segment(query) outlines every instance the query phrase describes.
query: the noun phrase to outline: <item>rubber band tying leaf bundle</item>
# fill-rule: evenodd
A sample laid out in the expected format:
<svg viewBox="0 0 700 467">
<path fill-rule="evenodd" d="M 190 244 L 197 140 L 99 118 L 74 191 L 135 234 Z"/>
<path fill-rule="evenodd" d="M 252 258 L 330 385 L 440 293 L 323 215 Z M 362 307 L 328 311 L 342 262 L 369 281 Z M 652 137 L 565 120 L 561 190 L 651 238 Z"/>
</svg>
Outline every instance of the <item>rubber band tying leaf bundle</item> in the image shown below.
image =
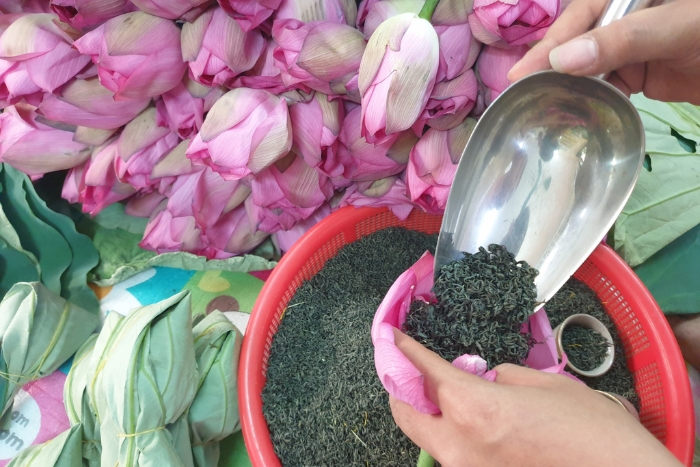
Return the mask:
<svg viewBox="0 0 700 467">
<path fill-rule="evenodd" d="M 190 297 L 187 292 L 182 292 L 168 299 L 152 305 L 140 307 L 124 318 L 115 317 L 115 312 L 109 315 L 104 328 L 96 340 L 90 367 L 92 376 L 88 389 L 89 397 L 99 424 L 102 449 L 101 465 L 127 467 L 164 465 L 177 467 L 189 465 L 173 444 L 173 436 L 167 426 L 177 421 L 192 403 L 197 389 L 198 375 L 193 344 L 191 318 Z"/>
<path fill-rule="evenodd" d="M 2 406 L 1 416 L 9 409 L 15 396 L 24 384 L 44 377 L 56 371 L 85 341 L 98 325 L 98 317 L 67 301 L 37 282 L 15 284 L 8 292 L 0 304 L 0 402 Z"/>
</svg>

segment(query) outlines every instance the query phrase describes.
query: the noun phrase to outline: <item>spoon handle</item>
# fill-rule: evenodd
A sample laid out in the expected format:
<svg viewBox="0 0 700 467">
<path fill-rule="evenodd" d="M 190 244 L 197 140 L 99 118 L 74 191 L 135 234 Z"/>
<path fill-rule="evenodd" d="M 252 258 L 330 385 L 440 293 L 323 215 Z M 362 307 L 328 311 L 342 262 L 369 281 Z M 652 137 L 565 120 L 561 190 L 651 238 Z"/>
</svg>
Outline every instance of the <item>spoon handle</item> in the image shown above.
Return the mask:
<svg viewBox="0 0 700 467">
<path fill-rule="evenodd" d="M 595 28 L 606 26 L 617 20 L 618 20 L 627 15 L 636 11 L 663 3 L 664 0 L 609 0 L 609 1 L 603 13 L 596 24 Z M 607 80 L 608 74 L 603 74 L 595 76 L 602 80 Z"/>
<path fill-rule="evenodd" d="M 636 11 L 663 3 L 663 0 L 609 0 L 609 1 L 603 13 L 596 24 L 596 28 L 605 26 L 627 15 Z"/>
</svg>

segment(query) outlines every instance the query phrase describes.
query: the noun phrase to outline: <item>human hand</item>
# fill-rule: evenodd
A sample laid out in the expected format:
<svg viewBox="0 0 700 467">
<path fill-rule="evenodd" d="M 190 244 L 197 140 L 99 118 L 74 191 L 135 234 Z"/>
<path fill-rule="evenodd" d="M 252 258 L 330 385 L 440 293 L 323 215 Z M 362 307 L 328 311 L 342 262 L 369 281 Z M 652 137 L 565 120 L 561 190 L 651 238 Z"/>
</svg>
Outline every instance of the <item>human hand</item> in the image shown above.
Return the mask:
<svg viewBox="0 0 700 467">
<path fill-rule="evenodd" d="M 589 31 L 601 15 L 608 0 L 573 0 L 551 27 L 542 40 L 527 53 L 510 71 L 508 78 L 513 82 L 535 72 L 552 68 L 557 71 L 574 75 L 594 75 L 612 72 L 608 81 L 626 94 L 642 92 L 650 99 L 687 102 L 700 105 L 700 26 L 700 0 L 677 0 L 635 12 L 607 26 Z"/>
<path fill-rule="evenodd" d="M 634 418 L 617 404 L 583 385 L 560 375 L 551 374 L 512 365 L 501 365 L 495 368 L 498 374 L 494 384 L 456 368 L 406 335 L 395 330 L 395 344 L 423 374 L 426 394 L 441 410 L 441 415 L 429 415 L 418 412 L 409 405 L 392 398 L 390 402 L 395 421 L 408 437 L 446 467 L 499 467 L 506 466 L 529 467 L 592 466 L 601 467 L 631 465 L 638 467 L 680 467 L 680 463 Z"/>
</svg>

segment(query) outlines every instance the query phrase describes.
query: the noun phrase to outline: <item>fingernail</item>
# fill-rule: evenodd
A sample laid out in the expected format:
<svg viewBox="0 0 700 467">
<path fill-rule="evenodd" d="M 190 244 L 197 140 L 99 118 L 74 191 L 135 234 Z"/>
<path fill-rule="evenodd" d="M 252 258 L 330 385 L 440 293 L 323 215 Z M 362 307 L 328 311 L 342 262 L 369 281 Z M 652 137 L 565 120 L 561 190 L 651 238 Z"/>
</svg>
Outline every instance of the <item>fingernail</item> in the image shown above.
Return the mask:
<svg viewBox="0 0 700 467">
<path fill-rule="evenodd" d="M 550 63 L 555 71 L 567 73 L 585 70 L 594 65 L 598 55 L 598 50 L 596 42 L 590 38 L 580 38 L 566 43 L 553 49 L 549 54 Z"/>
</svg>

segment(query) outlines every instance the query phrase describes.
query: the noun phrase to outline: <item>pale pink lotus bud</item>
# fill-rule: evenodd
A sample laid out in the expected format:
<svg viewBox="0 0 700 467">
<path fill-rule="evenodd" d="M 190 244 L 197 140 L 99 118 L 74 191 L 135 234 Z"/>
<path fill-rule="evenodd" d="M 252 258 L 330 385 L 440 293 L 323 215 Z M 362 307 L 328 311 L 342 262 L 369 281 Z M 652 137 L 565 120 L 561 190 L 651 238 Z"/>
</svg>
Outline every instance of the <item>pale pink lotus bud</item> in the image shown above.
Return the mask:
<svg viewBox="0 0 700 467">
<path fill-rule="evenodd" d="M 293 138 L 293 149 L 297 154 L 301 155 L 310 166 L 317 167 L 321 164 L 323 152 L 335 143 L 343 123 L 344 111 L 342 103 L 338 100 L 332 100 L 324 94 L 317 92 L 310 101 L 297 103 L 289 107 Z"/>
<path fill-rule="evenodd" d="M 194 136 L 202 126 L 204 113 L 208 111 L 213 105 L 226 91 L 223 87 L 209 88 L 187 78 L 171 90 L 165 93 L 156 102 L 158 125 L 169 128 L 172 132 L 177 133 L 183 140 Z"/>
<path fill-rule="evenodd" d="M 462 74 L 473 67 L 483 45 L 475 39 L 471 33 L 471 29 L 468 23 L 449 26 L 434 26 L 438 35 L 440 47 L 440 58 L 438 71 L 436 77 L 437 82 L 453 79 Z"/>
<path fill-rule="evenodd" d="M 171 132 L 168 128 L 164 128 L 157 125 L 156 111 L 155 107 L 149 107 L 127 124 L 118 139 L 118 153 L 120 157 L 115 162 L 115 169 L 121 182 L 128 183 L 139 189 L 143 189 L 152 185 L 152 180 L 150 176 L 154 167 L 179 144 L 180 140 L 177 134 Z"/>
<path fill-rule="evenodd" d="M 417 15 L 421 10 L 424 4 L 424 0 L 379 0 L 371 3 L 366 11 L 361 27 L 357 27 L 364 33 L 365 37 L 369 39 L 374 32 L 381 23 L 390 18 L 405 13 L 413 13 Z M 358 12 L 358 26 L 359 24 L 359 10 Z"/>
<path fill-rule="evenodd" d="M 459 125 L 474 107 L 477 97 L 479 85 L 473 70 L 469 69 L 452 80 L 447 80 L 436 83 L 420 120 L 423 121 L 431 127 L 440 130 L 447 130 Z"/>
<path fill-rule="evenodd" d="M 468 23 L 468 17 L 473 11 L 473 6 L 474 0 L 441 0 L 438 4 L 431 18 L 431 23 L 437 26 L 445 26 L 458 25 Z"/>
<path fill-rule="evenodd" d="M 202 5 L 213 3 L 213 0 L 130 0 L 141 12 L 167 19 L 178 19 L 187 15 L 188 12 Z"/>
<path fill-rule="evenodd" d="M 112 92 L 101 85 L 98 79 L 93 78 L 88 80 L 75 80 L 68 83 L 60 89 L 60 95 L 46 95 L 39 108 L 39 113 L 52 120 L 77 125 L 101 129 L 112 129 L 117 128 L 129 122 L 148 106 L 150 98 L 140 99 L 115 100 Z"/>
<path fill-rule="evenodd" d="M 8 104 L 15 103 L 26 95 L 34 94 L 40 91 L 51 93 L 79 73 L 89 62 L 89 58 L 82 55 L 72 47 L 74 38 L 79 35 L 78 31 L 60 22 L 56 15 L 52 14 L 37 13 L 17 16 L 13 16 L 14 20 L 9 24 L 0 37 L 0 99 Z"/>
<path fill-rule="evenodd" d="M 50 0 L 51 9 L 59 16 L 61 20 L 75 28 L 83 31 L 92 29 L 109 20 L 122 14 L 136 11 L 136 6 L 129 0 Z"/>
<path fill-rule="evenodd" d="M 202 167 L 200 171 L 178 177 L 173 185 L 167 206 L 169 211 L 179 217 L 187 215 L 194 216 L 198 227 L 206 235 L 221 216 L 242 205 L 245 200 L 251 193 L 251 189 L 241 181 L 235 180 L 225 180 L 217 173 L 206 167 Z"/>
<path fill-rule="evenodd" d="M 81 126 L 76 126 L 75 133 L 73 139 L 76 142 L 93 146 L 100 146 L 105 143 L 116 133 L 117 129 L 98 129 Z"/>
<path fill-rule="evenodd" d="M 292 144 L 291 124 L 286 101 L 264 90 L 237 88 L 228 92 L 215 103 L 209 112 L 199 133 L 191 142 L 187 152 L 188 157 L 196 164 L 207 165 L 227 179 L 238 180 L 250 174 L 256 174 L 283 157 L 289 152 Z"/>
<path fill-rule="evenodd" d="M 277 8 L 279 8 L 282 0 L 217 0 L 223 9 L 238 22 L 244 31 L 249 31 L 259 26 L 274 13 Z"/>
<path fill-rule="evenodd" d="M 530 49 L 525 45 L 505 49 L 492 46 L 485 46 L 477 60 L 476 69 L 484 88 L 484 97 L 486 106 L 490 105 L 510 84 L 507 75 L 509 71 L 526 53 Z"/>
<path fill-rule="evenodd" d="M 128 215 L 136 217 L 149 218 L 158 210 L 161 204 L 166 198 L 166 194 L 155 191 L 148 191 L 146 192 L 138 192 L 127 200 L 124 210 L 124 212 Z"/>
<path fill-rule="evenodd" d="M 253 67 L 265 49 L 266 42 L 259 30 L 255 29 L 248 32 L 244 31 L 237 22 L 223 11 L 219 6 L 208 10 L 191 23 L 184 23 L 182 31 L 182 54 L 185 61 L 189 62 L 189 76 L 194 80 L 206 86 L 227 85 L 237 76 Z"/>
<path fill-rule="evenodd" d="M 384 141 L 376 144 L 368 143 L 362 135 L 361 118 L 362 109 L 356 106 L 345 118 L 339 136 L 338 158 L 345 168 L 343 175 L 345 179 L 355 181 L 371 181 L 381 179 L 400 173 L 405 169 L 411 149 L 418 142 L 418 138 L 412 131 L 406 131 L 394 134 Z"/>
<path fill-rule="evenodd" d="M 450 189 L 457 169 L 457 165 L 476 123 L 475 119 L 467 118 L 459 126 L 447 131 L 439 131 L 431 128 L 426 132 L 411 152 L 406 174 L 407 193 L 411 200 L 430 214 L 443 214 Z"/>
<path fill-rule="evenodd" d="M 368 206 L 371 207 L 387 207 L 401 220 L 405 220 L 408 216 L 414 207 L 406 193 L 406 183 L 397 176 L 393 176 L 374 181 L 359 182 L 348 188 L 339 204 L 339 207 L 351 206 L 360 207 Z"/>
<path fill-rule="evenodd" d="M 362 97 L 362 133 L 369 143 L 377 143 L 387 139 L 390 135 L 411 128 L 419 118 L 432 92 L 439 63 L 439 41 L 434 28 L 429 22 L 412 13 L 405 13 L 386 20 L 377 29 L 368 42 L 360 67 L 358 80 L 360 93 Z"/>
<path fill-rule="evenodd" d="M 273 26 L 272 35 L 278 46 L 274 53 L 275 63 L 280 70 L 283 81 L 288 85 L 303 85 L 326 94 L 346 94 L 345 85 L 357 72 L 365 47 L 365 41 L 361 33 L 351 26 L 326 21 L 307 23 L 295 20 L 276 20 Z"/>
<path fill-rule="evenodd" d="M 182 141 L 158 162 L 153 167 L 150 177 L 152 180 L 173 177 L 178 177 L 200 171 L 205 167 L 193 165 L 186 155 L 186 151 L 189 146 L 190 140 Z"/>
<path fill-rule="evenodd" d="M 183 251 L 195 254 L 201 254 L 205 248 L 205 244 L 201 232 L 196 226 L 195 220 L 193 216 L 180 217 L 176 217 L 168 210 L 161 207 L 161 210 L 156 212 L 151 218 L 148 223 L 142 240 L 139 244 L 141 248 L 154 251 L 160 254 L 162 253 Z"/>
<path fill-rule="evenodd" d="M 325 203 L 308 218 L 297 223 L 295 226 L 288 230 L 281 230 L 271 235 L 273 242 L 282 253 L 289 251 L 294 244 L 309 230 L 331 213 L 331 208 L 329 203 Z"/>
<path fill-rule="evenodd" d="M 106 207 L 116 202 L 123 200 L 136 193 L 137 189 L 127 183 L 123 183 L 118 180 L 115 168 L 115 163 L 118 158 L 117 149 L 117 139 L 95 148 L 90 159 L 82 166 L 71 169 L 64 183 L 63 197 L 73 202 L 71 198 L 78 192 L 78 202 L 82 204 L 82 210 L 94 216 Z"/>
<path fill-rule="evenodd" d="M 560 15 L 560 0 L 474 0 L 473 7 L 473 13 L 469 15 L 469 20 L 474 36 L 480 41 L 487 45 L 508 46 L 514 46 L 528 44 L 541 39 L 554 21 Z"/>
<path fill-rule="evenodd" d="M 89 55 L 98 68 L 98 76 L 103 86 L 113 92 L 115 100 L 132 99 L 142 99 L 157 96 L 172 89 L 181 81 L 186 69 L 181 50 L 180 31 L 172 21 L 140 12 L 134 12 L 121 15 L 112 19 L 75 41 L 74 45 L 82 54 Z"/>
<path fill-rule="evenodd" d="M 293 19 L 307 23 L 317 21 L 325 21 L 337 23 L 344 23 L 354 27 L 357 15 L 357 5 L 355 0 L 282 0 L 278 9 L 274 16 L 274 20 Z"/>
<path fill-rule="evenodd" d="M 229 86 L 233 88 L 244 87 L 256 89 L 263 89 L 274 94 L 279 94 L 292 88 L 292 87 L 285 84 L 280 73 L 280 69 L 275 65 L 274 52 L 278 45 L 271 39 L 268 41 L 265 49 L 256 63 L 251 69 L 236 78 L 236 80 Z"/>
<path fill-rule="evenodd" d="M 50 9 L 49 4 L 44 0 L 0 0 L 0 14 L 29 13 L 49 13 Z"/>
<path fill-rule="evenodd" d="M 208 248 L 204 255 L 209 257 L 222 258 L 248 253 L 264 241 L 270 235 L 262 231 L 257 231 L 251 226 L 245 206 L 241 206 L 221 216 L 207 234 Z"/>
<path fill-rule="evenodd" d="M 298 222 L 308 218 L 324 203 L 333 195 L 334 189 L 327 177 L 307 164 L 301 156 L 291 153 L 287 157 L 274 164 L 251 180 L 252 195 L 246 200 L 246 207 L 251 222 L 255 230 L 271 233 L 281 230 L 289 230 Z"/>
<path fill-rule="evenodd" d="M 92 149 L 83 144 L 73 141 L 74 133 L 65 129 L 54 128 L 43 123 L 33 107 L 25 103 L 19 103 L 5 109 L 0 115 L 0 162 L 6 163 L 31 176 L 36 176 L 55 171 L 68 169 L 80 165 L 90 157 Z"/>
</svg>

